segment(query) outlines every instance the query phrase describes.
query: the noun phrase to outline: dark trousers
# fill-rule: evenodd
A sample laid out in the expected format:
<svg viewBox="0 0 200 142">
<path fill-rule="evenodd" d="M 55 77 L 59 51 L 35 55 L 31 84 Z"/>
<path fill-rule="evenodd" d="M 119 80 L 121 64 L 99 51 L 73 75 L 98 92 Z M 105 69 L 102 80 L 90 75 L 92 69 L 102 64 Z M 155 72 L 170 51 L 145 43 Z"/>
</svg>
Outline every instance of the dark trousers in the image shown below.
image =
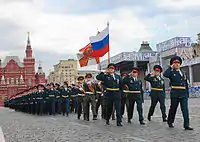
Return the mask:
<svg viewBox="0 0 200 142">
<path fill-rule="evenodd" d="M 109 120 L 112 114 L 113 110 L 113 106 L 115 106 L 117 121 L 117 122 L 121 122 L 121 95 L 119 91 L 109 91 L 107 90 L 105 94 L 106 108 L 106 120 Z"/>
<path fill-rule="evenodd" d="M 38 101 L 36 107 L 37 116 L 38 115 L 42 115 L 43 113 L 43 104 L 45 104 L 41 101 Z"/>
<path fill-rule="evenodd" d="M 83 97 L 82 96 L 78 96 L 77 99 L 77 114 L 79 119 L 82 113 L 83 105 L 82 107 L 83 103 Z"/>
<path fill-rule="evenodd" d="M 128 94 L 127 98 L 129 103 L 128 110 L 128 119 L 129 119 L 131 120 L 133 116 L 133 114 L 135 102 L 137 103 L 137 109 L 139 117 L 139 120 L 140 122 L 144 120 L 143 115 L 142 100 L 141 94 Z"/>
<path fill-rule="evenodd" d="M 182 98 L 171 98 L 171 103 L 168 116 L 168 123 L 174 123 L 176 113 L 177 109 L 177 108 L 180 102 L 180 105 L 182 113 L 184 120 L 184 125 L 183 123 L 184 128 L 188 127 L 189 125 L 189 119 L 188 104 L 188 98 L 186 97 Z"/>
<path fill-rule="evenodd" d="M 121 101 L 121 114 L 123 117 L 124 114 L 126 102 L 126 96 L 123 95 Z"/>
<path fill-rule="evenodd" d="M 150 95 L 151 99 L 151 105 L 149 111 L 148 116 L 153 116 L 155 108 L 158 102 L 160 103 L 160 109 L 162 114 L 162 118 L 165 119 L 166 119 L 167 116 L 166 115 L 165 99 L 165 96 L 161 93 L 159 92 L 161 91 L 155 91 L 150 93 L 152 94 Z"/>
<path fill-rule="evenodd" d="M 49 114 L 52 115 L 52 114 L 55 115 L 55 99 L 52 99 L 48 101 L 49 110 Z"/>
<path fill-rule="evenodd" d="M 103 96 L 99 96 L 96 103 L 96 112 L 98 115 L 99 108 L 101 105 L 101 116 L 103 119 Z"/>
<path fill-rule="evenodd" d="M 59 114 L 61 114 L 61 99 L 59 98 L 57 99 L 56 100 L 56 107 L 55 105 L 56 109 L 56 112 Z"/>
<path fill-rule="evenodd" d="M 68 116 L 70 111 L 70 99 L 68 98 L 64 99 L 62 101 L 62 112 L 64 116 L 66 113 L 66 116 Z"/>
</svg>

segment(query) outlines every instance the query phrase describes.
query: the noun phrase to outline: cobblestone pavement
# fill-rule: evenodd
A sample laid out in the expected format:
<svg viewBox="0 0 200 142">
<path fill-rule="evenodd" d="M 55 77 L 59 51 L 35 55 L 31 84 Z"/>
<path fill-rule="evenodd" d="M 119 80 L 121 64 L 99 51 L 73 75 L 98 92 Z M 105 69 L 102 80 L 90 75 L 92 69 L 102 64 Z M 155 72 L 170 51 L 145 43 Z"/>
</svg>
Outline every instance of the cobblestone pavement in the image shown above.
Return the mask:
<svg viewBox="0 0 200 142">
<path fill-rule="evenodd" d="M 192 131 L 185 131 L 182 126 L 183 122 L 181 112 L 179 107 L 178 111 L 178 115 L 176 117 L 175 126 L 174 130 L 167 127 L 167 124 L 162 122 L 161 115 L 159 108 L 159 104 L 157 105 L 155 114 L 152 118 L 152 121 L 147 123 L 145 126 L 141 126 L 138 121 L 137 111 L 135 110 L 133 122 L 132 124 L 127 124 L 127 120 L 126 115 L 123 119 L 123 127 L 117 127 L 115 121 L 111 121 L 111 125 L 106 127 L 104 120 L 100 119 L 96 121 L 91 120 L 90 122 L 86 122 L 82 120 L 77 120 L 75 114 L 71 114 L 70 117 L 58 116 L 35 116 L 28 114 L 17 112 L 7 108 L 0 108 L 0 125 L 3 131 L 6 142 L 178 142 L 182 141 L 189 142 L 200 142 L 200 99 L 190 99 L 189 102 L 191 126 L 196 130 Z M 144 115 L 145 119 L 150 104 L 150 100 L 146 100 L 144 106 Z M 166 101 L 167 107 L 169 109 L 169 100 Z"/>
</svg>

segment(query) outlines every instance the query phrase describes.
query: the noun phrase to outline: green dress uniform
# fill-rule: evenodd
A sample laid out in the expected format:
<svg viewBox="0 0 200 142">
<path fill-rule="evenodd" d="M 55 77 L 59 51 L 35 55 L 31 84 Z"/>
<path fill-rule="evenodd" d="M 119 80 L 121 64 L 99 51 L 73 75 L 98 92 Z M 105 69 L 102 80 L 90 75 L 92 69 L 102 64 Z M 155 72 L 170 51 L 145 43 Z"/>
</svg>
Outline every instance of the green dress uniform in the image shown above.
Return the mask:
<svg viewBox="0 0 200 142">
<path fill-rule="evenodd" d="M 116 73 L 112 74 L 106 73 L 106 74 L 102 72 L 96 76 L 96 79 L 105 82 L 103 83 L 106 90 L 106 91 L 104 95 L 106 103 L 106 124 L 109 125 L 109 121 L 112 114 L 113 108 L 113 106 L 115 106 L 116 112 L 117 122 L 117 126 L 122 126 L 121 121 L 121 95 L 122 85 L 122 81 L 121 77 L 117 74 Z M 115 69 L 116 68 L 114 64 L 109 64 L 108 67 L 109 68 L 111 67 Z"/>
<path fill-rule="evenodd" d="M 160 103 L 160 107 L 162 115 L 163 121 L 164 122 L 166 122 L 166 118 L 167 118 L 166 114 L 165 99 L 165 87 L 164 80 L 161 76 L 155 77 L 157 76 L 151 76 L 151 74 L 148 74 L 144 79 L 149 82 L 150 82 L 151 86 L 151 90 L 150 94 L 151 100 L 151 104 L 148 115 L 148 120 L 151 121 L 151 116 L 153 116 L 155 108 L 158 102 Z M 161 69 L 162 70 L 161 66 L 157 65 L 155 65 L 154 68 L 154 70 L 158 69 L 159 72 L 159 69 L 162 73 Z"/>
<path fill-rule="evenodd" d="M 176 70 L 169 67 L 164 73 L 163 75 L 170 80 L 171 90 L 170 95 L 171 103 L 168 116 L 168 120 L 167 120 L 169 127 L 173 128 L 174 127 L 173 124 L 174 122 L 177 109 L 177 108 L 180 102 L 180 104 L 182 113 L 184 120 L 184 122 L 183 127 L 187 130 L 193 130 L 193 128 L 189 127 L 189 120 L 188 103 L 188 99 L 189 95 L 188 88 L 188 84 L 186 75 L 180 70 Z M 178 62 L 181 64 L 182 62 L 181 58 L 177 56 L 176 56 L 172 58 L 171 57 L 170 64 L 171 65 Z"/>
<path fill-rule="evenodd" d="M 96 99 L 95 94 L 95 84 L 90 82 L 91 83 L 85 83 L 83 84 L 83 88 L 85 92 L 85 96 L 83 100 L 83 110 L 86 117 L 86 120 L 89 121 L 89 120 L 90 104 L 91 106 L 91 107 L 93 115 L 93 120 L 96 120 L 97 115 L 96 110 L 96 101 L 95 97 Z"/>
<path fill-rule="evenodd" d="M 65 87 L 61 88 L 60 92 L 62 100 L 62 111 L 64 117 L 65 113 L 67 117 L 68 116 L 70 112 L 70 90 L 67 88 L 63 88 Z"/>
<path fill-rule="evenodd" d="M 128 122 L 131 123 L 131 120 L 133 116 L 134 107 L 135 101 L 137 104 L 137 109 L 139 117 L 139 121 L 141 125 L 144 125 L 143 119 L 144 121 L 143 114 L 143 110 L 142 106 L 143 100 L 143 96 L 142 81 L 138 78 L 133 78 L 132 76 L 128 75 L 123 79 L 123 84 L 124 84 L 123 86 L 127 85 L 128 90 L 125 90 L 125 93 L 127 93 L 128 105 L 129 103 L 128 108 Z"/>
<path fill-rule="evenodd" d="M 55 115 L 55 105 L 57 93 L 58 92 L 54 89 L 49 89 L 48 91 L 48 95 L 47 95 L 49 99 L 48 102 L 49 106 L 48 104 L 49 108 L 49 115 L 53 115 L 51 114 Z"/>
</svg>

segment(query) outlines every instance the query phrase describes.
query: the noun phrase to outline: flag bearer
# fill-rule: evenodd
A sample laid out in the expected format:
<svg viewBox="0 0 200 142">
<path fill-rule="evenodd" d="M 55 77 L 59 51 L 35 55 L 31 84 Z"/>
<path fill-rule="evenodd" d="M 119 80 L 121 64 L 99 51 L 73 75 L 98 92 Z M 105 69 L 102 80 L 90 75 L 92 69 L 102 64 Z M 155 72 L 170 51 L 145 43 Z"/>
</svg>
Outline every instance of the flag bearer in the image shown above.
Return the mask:
<svg viewBox="0 0 200 142">
<path fill-rule="evenodd" d="M 93 81 L 92 75 L 91 73 L 87 73 L 85 77 L 85 82 L 83 84 L 83 88 L 85 92 L 86 96 L 85 96 L 83 101 L 84 107 L 83 109 L 86 116 L 86 120 L 89 121 L 90 104 L 91 106 L 91 107 L 93 115 L 93 120 L 97 120 L 96 105 L 95 89 L 95 85 Z"/>
<path fill-rule="evenodd" d="M 95 77 L 99 80 L 103 81 L 104 86 L 106 87 L 106 91 L 104 95 L 105 95 L 106 107 L 106 124 L 109 125 L 109 121 L 113 110 L 113 104 L 114 104 L 116 111 L 117 122 L 117 126 L 122 126 L 121 121 L 121 98 L 122 82 L 121 77 L 117 74 L 115 72 L 116 68 L 115 64 L 111 63 L 110 63 L 107 68 L 106 72 L 102 72 L 98 75 Z"/>
<path fill-rule="evenodd" d="M 135 101 L 137 104 L 137 109 L 139 117 L 139 121 L 141 125 L 145 125 L 143 115 L 143 111 L 142 104 L 144 100 L 143 99 L 143 95 L 142 82 L 138 77 L 139 69 L 134 67 L 132 68 L 132 72 L 123 79 L 124 88 L 126 86 L 127 88 L 128 89 L 123 92 L 127 93 L 128 105 L 129 103 L 128 110 L 128 123 L 131 123 L 131 120 L 133 116 L 134 107 Z"/>
<path fill-rule="evenodd" d="M 168 121 L 166 120 L 167 116 L 166 115 L 165 98 L 165 87 L 164 80 L 161 76 L 162 68 L 160 65 L 155 65 L 153 68 L 154 71 L 146 76 L 144 79 L 149 82 L 150 82 L 151 86 L 151 90 L 150 94 L 151 100 L 151 105 L 149 111 L 147 120 L 151 121 L 151 115 L 152 117 L 157 103 L 158 102 L 160 103 L 160 107 L 162 115 L 163 122 L 164 122 Z"/>
<path fill-rule="evenodd" d="M 171 87 L 170 97 L 171 99 L 171 103 L 169 111 L 168 118 L 167 122 L 169 127 L 171 128 L 175 127 L 173 125 L 177 109 L 177 108 L 180 102 L 181 110 L 183 115 L 184 121 L 183 128 L 184 126 L 185 130 L 192 130 L 194 129 L 189 126 L 189 120 L 188 103 L 188 99 L 189 95 L 188 88 L 188 84 L 186 75 L 181 71 L 180 66 L 182 62 L 182 59 L 178 56 L 176 56 L 171 58 L 170 63 L 171 66 L 165 71 L 163 75 L 168 78 L 169 78 Z"/>
</svg>

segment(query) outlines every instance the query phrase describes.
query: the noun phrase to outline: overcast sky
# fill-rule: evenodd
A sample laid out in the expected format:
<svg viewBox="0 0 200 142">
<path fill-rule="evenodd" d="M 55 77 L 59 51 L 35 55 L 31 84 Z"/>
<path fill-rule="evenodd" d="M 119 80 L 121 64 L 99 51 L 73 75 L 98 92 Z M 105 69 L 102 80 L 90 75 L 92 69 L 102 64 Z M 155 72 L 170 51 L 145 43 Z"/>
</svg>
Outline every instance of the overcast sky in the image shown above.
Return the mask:
<svg viewBox="0 0 200 142">
<path fill-rule="evenodd" d="M 41 60 L 43 68 L 46 73 L 61 59 L 74 58 L 79 49 L 85 46 L 89 41 L 89 37 L 97 34 L 97 29 L 101 30 L 105 28 L 108 20 L 110 23 L 110 39 L 111 55 L 114 55 L 123 51 L 138 51 L 140 44 L 143 40 L 149 40 L 152 49 L 156 50 L 155 45 L 160 42 L 176 36 L 190 36 L 195 43 L 196 38 L 196 34 L 200 32 L 200 0 L 0 0 L 0 56 L 3 60 L 6 55 L 18 55 L 23 60 L 27 36 L 27 32 L 30 31 L 31 36 L 30 38 L 34 56 L 37 62 Z"/>
</svg>

